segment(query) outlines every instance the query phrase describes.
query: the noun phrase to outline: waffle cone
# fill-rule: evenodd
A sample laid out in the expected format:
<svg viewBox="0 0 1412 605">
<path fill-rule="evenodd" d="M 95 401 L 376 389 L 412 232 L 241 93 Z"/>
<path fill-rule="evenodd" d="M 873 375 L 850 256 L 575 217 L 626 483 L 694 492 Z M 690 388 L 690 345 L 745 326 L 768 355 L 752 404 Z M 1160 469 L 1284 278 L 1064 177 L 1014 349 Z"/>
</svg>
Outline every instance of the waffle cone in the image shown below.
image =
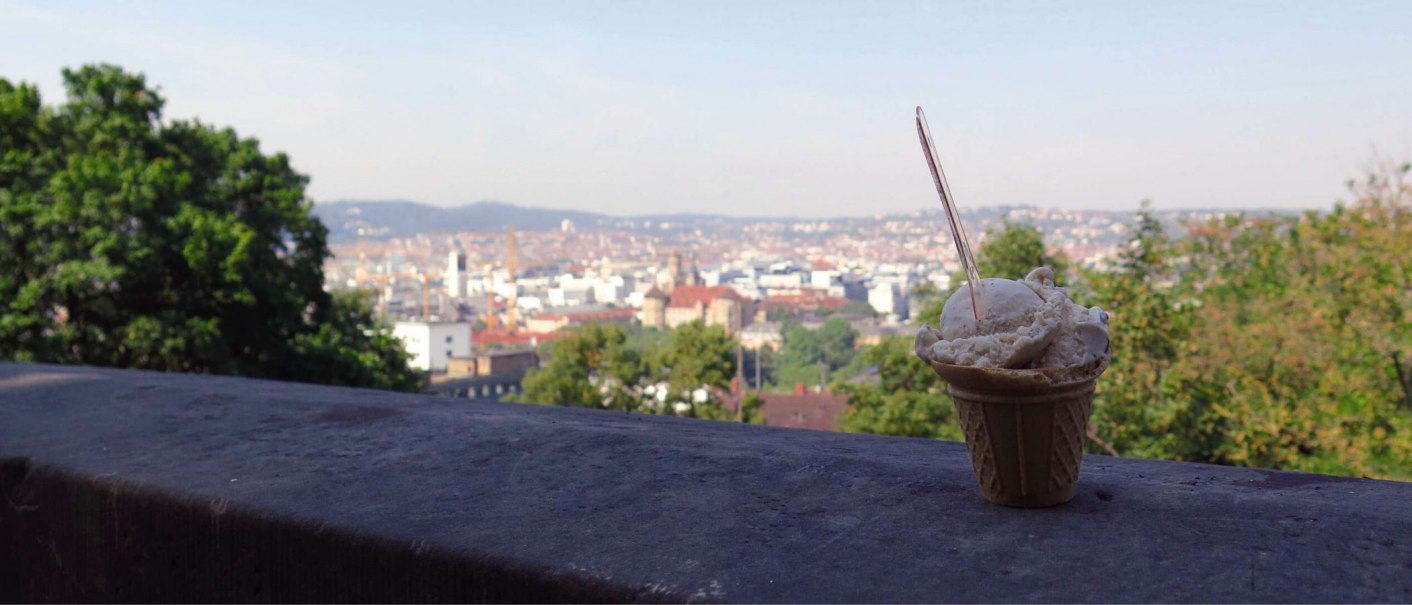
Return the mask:
<svg viewBox="0 0 1412 605">
<path fill-rule="evenodd" d="M 1083 447 L 1096 381 L 1109 364 L 1107 356 L 1085 366 L 1023 370 L 963 367 L 931 362 L 933 369 L 948 384 L 964 433 L 973 468 L 985 499 L 997 504 L 1018 507 L 1043 507 L 1061 504 L 1074 497 L 1083 454 Z"/>
</svg>

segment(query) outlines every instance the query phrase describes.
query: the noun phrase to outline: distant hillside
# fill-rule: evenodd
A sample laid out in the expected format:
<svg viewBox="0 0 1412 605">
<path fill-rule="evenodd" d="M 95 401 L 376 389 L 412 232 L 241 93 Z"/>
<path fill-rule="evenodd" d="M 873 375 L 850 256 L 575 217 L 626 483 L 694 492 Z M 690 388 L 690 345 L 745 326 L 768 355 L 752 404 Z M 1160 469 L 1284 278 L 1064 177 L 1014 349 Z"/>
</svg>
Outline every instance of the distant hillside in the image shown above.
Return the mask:
<svg viewBox="0 0 1412 605">
<path fill-rule="evenodd" d="M 412 236 L 421 233 L 504 230 L 513 227 L 518 230 L 537 231 L 558 229 L 565 218 L 579 225 L 594 225 L 609 218 L 601 214 L 578 211 L 523 207 L 497 202 L 480 202 L 453 208 L 445 208 L 404 200 L 384 201 L 368 200 L 323 202 L 315 203 L 314 212 L 330 230 L 330 241 L 347 241 L 360 236 L 377 239 Z"/>
<path fill-rule="evenodd" d="M 683 227 L 709 225 L 722 226 L 766 222 L 790 222 L 798 219 L 783 217 L 762 218 L 754 217 L 746 218 L 707 214 L 685 213 L 632 216 L 613 216 L 590 212 L 517 206 L 512 204 L 482 201 L 458 207 L 446 208 L 405 200 L 341 200 L 315 203 L 314 212 L 330 230 L 330 242 L 346 242 L 357 238 L 380 239 L 411 236 L 419 234 L 470 231 L 492 231 L 512 228 L 522 231 L 559 230 L 564 219 L 570 219 L 578 229 L 621 228 L 627 223 L 673 223 Z"/>
<path fill-rule="evenodd" d="M 945 220 L 938 208 L 880 215 L 805 219 L 784 217 L 732 217 L 720 215 L 687 213 L 629 216 L 612 216 L 593 212 L 527 207 L 498 202 L 480 202 L 453 208 L 438 207 L 411 201 L 346 200 L 316 203 L 313 212 L 330 228 L 330 242 L 348 242 L 359 238 L 382 239 L 437 233 L 472 231 L 499 231 L 511 228 L 521 231 L 559 230 L 564 219 L 571 220 L 578 229 L 585 231 L 608 229 L 647 230 L 658 235 L 673 232 L 737 233 L 744 225 L 770 223 L 794 223 L 802 221 L 834 221 L 837 227 L 852 228 L 887 220 L 928 220 L 941 224 Z M 1001 205 L 969 208 L 962 212 L 968 224 L 979 230 L 1005 220 L 1016 220 L 1034 224 L 1046 233 L 1098 218 L 1119 223 L 1130 222 L 1135 214 L 1129 210 L 1085 210 L 1054 216 L 1032 205 Z M 1167 209 L 1154 212 L 1173 234 L 1183 235 L 1185 220 L 1204 220 L 1220 213 L 1237 212 L 1254 215 L 1291 215 L 1299 211 L 1262 209 L 1232 210 L 1210 209 Z"/>
</svg>

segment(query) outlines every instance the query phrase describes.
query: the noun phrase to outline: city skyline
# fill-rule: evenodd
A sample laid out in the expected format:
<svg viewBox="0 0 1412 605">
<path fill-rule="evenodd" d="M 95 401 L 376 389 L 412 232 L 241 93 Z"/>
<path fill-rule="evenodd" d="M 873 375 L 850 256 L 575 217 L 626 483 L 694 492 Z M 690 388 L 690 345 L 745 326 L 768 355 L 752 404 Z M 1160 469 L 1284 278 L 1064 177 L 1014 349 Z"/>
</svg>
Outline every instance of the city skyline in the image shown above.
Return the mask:
<svg viewBox="0 0 1412 605">
<path fill-rule="evenodd" d="M 437 204 L 410 199 L 351 199 L 314 200 L 315 207 L 335 208 L 406 204 L 444 210 L 460 210 L 486 205 L 510 208 L 522 211 L 562 213 L 566 216 L 581 214 L 593 215 L 612 220 L 635 220 L 681 216 L 709 219 L 714 218 L 730 219 L 734 222 L 747 221 L 821 221 L 858 219 L 925 214 L 936 214 L 944 220 L 944 209 L 938 201 L 930 207 L 920 207 L 886 211 L 876 211 L 860 208 L 838 214 L 792 215 L 734 215 L 709 211 L 678 211 L 668 210 L 633 213 L 610 212 L 579 208 L 521 204 L 506 200 L 476 200 L 459 203 Z M 1131 208 L 1064 208 L 1033 203 L 1003 203 L 999 204 L 973 204 L 960 209 L 963 214 L 973 211 L 989 212 L 1012 209 L 1028 209 L 1073 212 L 1114 212 L 1134 214 L 1142 209 L 1140 204 Z M 1240 207 L 1200 206 L 1176 208 L 1154 207 L 1154 210 L 1181 212 L 1249 213 L 1258 214 L 1266 213 L 1289 214 L 1320 208 L 1265 206 L 1248 206 Z"/>
<path fill-rule="evenodd" d="M 49 5 L 0 1 L 0 76 L 39 84 L 47 104 L 63 102 L 58 69 L 102 60 L 144 73 L 168 97 L 167 120 L 193 117 L 261 139 L 264 151 L 285 151 L 311 180 L 313 199 L 411 199 L 447 207 L 482 200 L 619 215 L 705 211 L 734 216 L 842 216 L 935 208 L 936 202 L 911 124 L 912 106 L 926 106 L 959 203 L 963 208 L 1015 204 L 1077 209 L 1131 209 L 1147 198 L 1158 208 L 1326 208 L 1348 196 L 1342 186 L 1379 157 L 1399 161 L 1412 157 L 1411 87 L 1406 76 L 1412 44 L 1403 33 L 1412 4 L 1365 2 L 1349 8 L 1317 3 L 986 5 L 951 3 L 713 5 L 562 3 L 515 7 L 490 3 L 189 5 L 145 2 Z"/>
</svg>

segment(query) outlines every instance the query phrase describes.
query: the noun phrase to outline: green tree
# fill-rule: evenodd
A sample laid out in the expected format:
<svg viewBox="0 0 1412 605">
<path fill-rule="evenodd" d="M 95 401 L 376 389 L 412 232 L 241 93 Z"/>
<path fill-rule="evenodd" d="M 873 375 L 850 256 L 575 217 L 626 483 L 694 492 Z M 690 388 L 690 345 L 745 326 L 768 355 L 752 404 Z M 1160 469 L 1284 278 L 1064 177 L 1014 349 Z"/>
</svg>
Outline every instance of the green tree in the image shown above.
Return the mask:
<svg viewBox="0 0 1412 605">
<path fill-rule="evenodd" d="M 713 399 L 703 403 L 694 400 L 693 391 L 701 388 L 727 390 L 736 372 L 736 341 L 726 333 L 722 326 L 707 325 L 700 321 L 694 321 L 677 327 L 671 334 L 669 345 L 659 349 L 649 360 L 652 375 L 667 385 L 669 402 L 681 401 L 690 404 L 688 416 L 714 417 L 720 402 Z"/>
<path fill-rule="evenodd" d="M 865 348 L 859 352 L 851 365 L 839 372 L 832 388 L 849 396 L 850 409 L 840 423 L 842 430 L 904 436 L 962 439 L 962 435 L 951 400 L 945 393 L 944 384 L 925 363 L 915 356 L 912 337 L 892 338 L 879 345 Z M 1006 222 L 999 230 L 990 229 L 976 256 L 982 276 L 1019 279 L 1038 266 L 1050 266 L 1056 270 L 1056 276 L 1067 273 L 1067 262 L 1062 257 L 1047 253 L 1041 232 L 1032 225 Z M 913 293 L 921 301 L 915 323 L 937 323 L 946 300 L 966 279 L 963 273 L 952 277 L 953 291 L 942 292 L 927 282 L 914 287 Z M 877 383 L 858 379 L 872 376 L 875 371 Z"/>
<path fill-rule="evenodd" d="M 163 98 L 140 76 L 106 64 L 63 71 L 68 101 L 57 107 L 44 107 L 34 86 L 0 80 L 0 358 L 233 375 L 413 390 L 420 380 L 406 365 L 406 356 L 356 297 L 333 297 L 323 290 L 322 264 L 328 256 L 325 227 L 310 213 L 311 203 L 303 192 L 308 178 L 294 171 L 284 153 L 263 154 L 256 140 L 194 121 L 162 121 Z"/>
<path fill-rule="evenodd" d="M 634 411 L 643 408 L 637 390 L 647 374 L 640 355 L 627 345 L 627 335 L 622 327 L 613 323 L 590 323 L 574 329 L 551 344 L 548 363 L 541 368 L 529 370 L 523 382 L 523 392 L 514 400 L 571 407 L 604 408 L 625 411 Z"/>
<path fill-rule="evenodd" d="M 939 324 L 944 305 L 953 290 L 943 291 L 931 282 L 922 282 L 912 287 L 912 296 L 917 306 L 917 312 L 912 314 L 911 323 L 917 326 L 928 324 L 935 326 Z M 951 283 L 957 283 L 954 275 Z"/>
<path fill-rule="evenodd" d="M 857 333 L 845 319 L 833 318 L 824 322 L 819 328 L 811 330 L 798 323 L 788 321 L 783 329 L 783 343 L 777 362 L 778 388 L 789 388 L 796 383 L 813 384 L 847 365 L 854 357 Z"/>
<path fill-rule="evenodd" d="M 1412 412 L 1402 404 L 1405 393 L 1397 378 L 1397 360 L 1412 351 L 1412 274 L 1404 257 L 1412 245 L 1412 191 L 1403 181 L 1407 166 L 1376 174 L 1355 190 L 1359 199 L 1328 213 L 1309 213 L 1297 218 L 1240 217 L 1206 225 L 1194 231 L 1187 255 L 1193 260 L 1188 279 L 1200 293 L 1189 340 L 1169 370 L 1173 412 L 1164 431 L 1184 438 L 1174 440 L 1163 454 L 1178 458 L 1232 464 L 1404 479 L 1412 476 Z"/>
<path fill-rule="evenodd" d="M 761 394 L 757 391 L 747 391 L 742 400 L 740 412 L 736 420 L 751 424 L 764 425 L 766 422 L 762 409 L 764 403 Z"/>
<path fill-rule="evenodd" d="M 1132 240 L 1113 271 L 1091 276 L 1096 295 L 1112 311 L 1113 363 L 1098 388 L 1094 421 L 1098 431 L 1120 454 L 1389 478 L 1412 478 L 1412 411 L 1402 404 L 1407 394 L 1399 377 L 1399 360 L 1412 352 L 1412 275 L 1404 258 L 1412 242 L 1412 190 L 1401 181 L 1407 166 L 1389 173 L 1375 174 L 1358 188 L 1358 200 L 1328 213 L 1311 212 L 1298 217 L 1236 215 L 1188 226 L 1189 236 L 1183 241 L 1170 241 L 1148 211 L 1141 213 Z"/>
<path fill-rule="evenodd" d="M 1056 283 L 1067 286 L 1071 285 L 1069 280 L 1079 277 L 1070 270 L 1068 260 L 1061 254 L 1048 253 L 1042 234 L 1038 228 L 1026 223 L 1014 223 L 1006 221 L 998 230 L 993 227 L 986 230 L 984 240 L 976 255 L 977 268 L 983 278 L 1021 279 L 1034 269 L 1045 265 L 1054 270 Z M 963 271 L 951 274 L 951 290 L 943 292 L 928 282 L 913 287 L 913 295 L 918 302 L 918 312 L 913 315 L 913 323 L 938 323 L 946 299 L 969 279 Z"/>
<path fill-rule="evenodd" d="M 324 382 L 418 392 L 422 387 L 422 377 L 408 368 L 408 356 L 400 340 L 393 336 L 375 316 L 371 305 L 360 292 L 339 291 L 332 294 L 332 307 L 325 320 L 313 329 L 296 334 L 291 342 L 293 354 L 290 358 L 294 366 L 288 369 L 289 374 L 294 376 L 337 377 Z"/>
<path fill-rule="evenodd" d="M 915 355 L 912 339 L 899 337 L 886 340 L 882 344 L 861 350 L 852 366 L 855 376 L 876 374 L 876 383 L 854 380 L 836 380 L 832 387 L 835 391 L 847 395 L 850 406 L 840 421 L 840 429 L 844 431 L 915 437 L 925 437 L 958 440 L 963 438 L 952 402 L 944 390 L 944 384 L 928 366 Z"/>
<path fill-rule="evenodd" d="M 760 421 L 757 402 L 748 402 L 740 412 L 724 404 L 724 396 L 735 373 L 736 342 L 719 326 L 708 326 L 698 321 L 686 324 L 669 333 L 628 329 L 613 323 L 593 323 L 576 328 L 550 345 L 545 367 L 528 372 L 523 384 L 523 393 L 513 400 L 564 406 L 598 408 L 663 414 L 678 414 L 706 419 Z M 708 396 L 704 401 L 698 400 L 696 394 L 704 389 Z"/>
<path fill-rule="evenodd" d="M 1173 389 L 1168 372 L 1186 342 L 1189 316 L 1178 303 L 1181 289 L 1177 282 L 1178 271 L 1172 261 L 1179 252 L 1161 224 L 1144 201 L 1128 243 L 1121 251 L 1115 267 L 1108 272 L 1094 272 L 1087 280 L 1094 292 L 1093 296 L 1110 315 L 1112 361 L 1109 369 L 1098 385 L 1093 421 L 1095 432 L 1107 447 L 1125 455 L 1160 456 L 1171 448 L 1172 435 L 1163 429 L 1173 411 L 1171 401 L 1161 396 Z"/>
<path fill-rule="evenodd" d="M 999 230 L 992 228 L 986 230 L 986 238 L 977 255 L 977 268 L 983 278 L 996 277 L 1011 279 L 1021 279 L 1036 267 L 1047 266 L 1054 270 L 1056 283 L 1068 283 L 1068 262 L 1062 255 L 1049 253 L 1046 248 L 1042 233 L 1033 225 L 1025 223 L 1013 223 L 1006 221 Z M 958 286 L 966 279 L 963 272 L 951 280 Z"/>
<path fill-rule="evenodd" d="M 841 314 L 858 315 L 872 318 L 879 316 L 876 311 L 868 302 L 852 302 L 843 306 L 833 309 L 821 309 L 818 313 L 822 316 L 837 315 Z"/>
</svg>

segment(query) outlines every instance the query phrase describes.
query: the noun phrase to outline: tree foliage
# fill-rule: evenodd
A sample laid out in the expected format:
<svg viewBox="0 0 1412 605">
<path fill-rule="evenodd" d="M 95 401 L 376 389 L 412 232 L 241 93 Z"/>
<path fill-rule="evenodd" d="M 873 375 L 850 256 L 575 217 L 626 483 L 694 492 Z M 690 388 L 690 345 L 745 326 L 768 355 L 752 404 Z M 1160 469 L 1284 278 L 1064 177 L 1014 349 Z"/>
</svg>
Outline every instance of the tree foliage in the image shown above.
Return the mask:
<svg viewBox="0 0 1412 605">
<path fill-rule="evenodd" d="M 1161 415 L 1172 413 L 1152 396 L 1170 385 L 1170 369 L 1187 337 L 1190 301 L 1182 305 L 1182 288 L 1176 280 L 1175 258 L 1181 253 L 1145 203 L 1132 229 L 1129 242 L 1119 253 L 1115 267 L 1107 271 L 1091 273 L 1087 281 L 1093 290 L 1090 298 L 1109 312 L 1112 358 L 1109 370 L 1100 381 L 1093 423 L 1102 439 L 1116 451 L 1130 455 L 1161 455 L 1167 448 L 1161 441 L 1169 441 L 1174 437 L 1153 429 Z"/>
<path fill-rule="evenodd" d="M 780 353 L 776 358 L 777 387 L 787 389 L 796 384 L 816 384 L 827 376 L 849 364 L 854 355 L 857 333 L 845 319 L 832 317 L 816 329 L 810 329 L 796 322 L 787 322 L 783 329 L 783 340 Z"/>
<path fill-rule="evenodd" d="M 670 344 L 657 350 L 650 358 L 649 373 L 668 389 L 668 400 L 688 403 L 691 407 L 689 415 L 704 415 L 710 413 L 696 408 L 707 407 L 714 402 L 700 402 L 694 392 L 699 389 L 713 390 L 727 390 L 736 372 L 736 341 L 728 335 L 723 327 L 716 325 L 707 325 L 699 320 L 680 325 L 670 333 Z"/>
<path fill-rule="evenodd" d="M 841 373 L 832 388 L 849 396 L 850 409 L 840 422 L 841 430 L 905 436 L 962 439 L 962 434 L 951 400 L 945 393 L 944 384 L 926 364 L 915 356 L 912 337 L 898 337 L 860 351 L 852 364 Z M 1065 267 L 1063 259 L 1047 254 L 1041 233 L 1031 225 L 1006 223 L 1000 231 L 990 231 L 976 256 L 983 275 L 1019 279 L 1037 266 Z M 913 292 L 925 301 L 919 322 L 938 322 L 944 302 L 951 292 L 940 292 L 925 283 Z M 959 275 L 951 282 L 959 285 L 965 278 Z M 858 378 L 876 376 L 876 383 Z"/>
<path fill-rule="evenodd" d="M 1100 431 L 1113 435 L 1114 446 L 1124 454 L 1390 478 L 1412 478 L 1412 409 L 1399 376 L 1412 349 L 1412 276 L 1405 258 L 1412 245 L 1412 190 L 1403 181 L 1407 167 L 1375 174 L 1355 189 L 1358 199 L 1329 213 L 1311 212 L 1297 218 L 1229 217 L 1191 228 L 1191 236 L 1175 248 L 1180 253 L 1148 257 L 1153 273 L 1132 272 L 1127 283 L 1108 289 L 1126 293 L 1134 311 L 1114 313 L 1115 346 L 1120 329 L 1127 331 L 1133 363 L 1116 364 L 1101 384 L 1098 405 Z"/>
<path fill-rule="evenodd" d="M 530 371 L 523 381 L 523 392 L 518 400 L 572 407 L 606 408 L 627 411 L 641 408 L 641 398 L 632 391 L 647 377 L 646 367 L 639 353 L 627 346 L 628 336 L 620 325 L 609 323 L 591 323 L 577 328 L 549 345 L 548 362 L 541 367 Z"/>
<path fill-rule="evenodd" d="M 1071 294 L 1082 304 L 1099 304 L 1111 313 L 1112 366 L 1099 381 L 1094 411 L 1091 449 L 1124 455 L 1401 479 L 1412 478 L 1412 262 L 1412 188 L 1406 180 L 1412 165 L 1378 172 L 1354 186 L 1356 200 L 1325 213 L 1311 212 L 1292 217 L 1231 215 L 1188 227 L 1187 238 L 1174 241 L 1146 207 L 1139 214 L 1129 241 L 1107 270 L 1087 271 Z M 843 423 L 845 430 L 957 438 L 940 386 L 920 364 L 909 369 L 910 342 L 899 339 L 860 354 L 861 365 L 877 366 L 881 384 L 843 383 L 855 406 Z M 992 248 L 1001 238 L 991 238 L 979 255 L 993 263 L 1003 250 L 1042 249 L 1033 245 Z"/>
<path fill-rule="evenodd" d="M 1047 250 L 1041 231 L 1032 224 L 1005 221 L 999 229 L 991 228 L 986 230 L 983 244 L 976 255 L 977 267 L 982 277 L 997 277 L 1009 279 L 1021 279 L 1036 267 L 1047 266 L 1053 269 L 1057 283 L 1068 283 L 1068 261 L 1060 255 L 1051 253 Z M 952 283 L 959 285 L 967 278 L 961 273 L 958 279 L 953 279 Z"/>
<path fill-rule="evenodd" d="M 858 355 L 852 369 L 863 371 L 853 375 L 875 375 L 877 382 L 841 380 L 835 382 L 832 389 L 848 396 L 850 407 L 839 422 L 840 430 L 849 431 L 915 437 L 927 437 L 958 440 L 963 438 L 951 400 L 944 392 L 944 385 L 930 368 L 914 354 L 911 340 L 907 338 L 891 338 L 879 345 L 865 348 Z"/>
<path fill-rule="evenodd" d="M 331 296 L 323 290 L 322 264 L 328 255 L 325 227 L 310 213 L 311 204 L 303 192 L 308 178 L 294 171 L 284 153 L 263 154 L 257 141 L 196 121 L 162 121 L 163 98 L 140 76 L 106 64 L 63 71 L 68 100 L 57 107 L 45 107 L 35 86 L 0 79 L 0 357 L 21 360 L 224 374 L 414 390 L 420 378 L 406 367 L 406 356 L 355 296 Z"/>
<path fill-rule="evenodd" d="M 986 230 L 980 247 L 976 252 L 977 270 L 983 278 L 1021 279 L 1034 269 L 1046 265 L 1054 270 L 1056 283 L 1067 284 L 1075 277 L 1067 259 L 1061 254 L 1053 254 L 1049 252 L 1039 229 L 1031 224 L 1005 221 L 998 230 L 993 227 Z M 920 284 L 913 289 L 914 298 L 918 301 L 919 312 L 913 315 L 915 323 L 937 323 L 945 302 L 951 294 L 967 281 L 967 275 L 961 271 L 951 275 L 949 291 L 941 291 L 929 283 Z"/>
<path fill-rule="evenodd" d="M 736 342 L 719 326 L 708 326 L 699 321 L 685 324 L 670 333 L 646 332 L 610 323 L 588 324 L 574 329 L 550 345 L 547 364 L 527 373 L 518 401 L 559 405 L 678 415 L 711 419 L 763 423 L 758 396 L 745 395 L 738 403 L 728 391 L 736 370 Z"/>
</svg>

